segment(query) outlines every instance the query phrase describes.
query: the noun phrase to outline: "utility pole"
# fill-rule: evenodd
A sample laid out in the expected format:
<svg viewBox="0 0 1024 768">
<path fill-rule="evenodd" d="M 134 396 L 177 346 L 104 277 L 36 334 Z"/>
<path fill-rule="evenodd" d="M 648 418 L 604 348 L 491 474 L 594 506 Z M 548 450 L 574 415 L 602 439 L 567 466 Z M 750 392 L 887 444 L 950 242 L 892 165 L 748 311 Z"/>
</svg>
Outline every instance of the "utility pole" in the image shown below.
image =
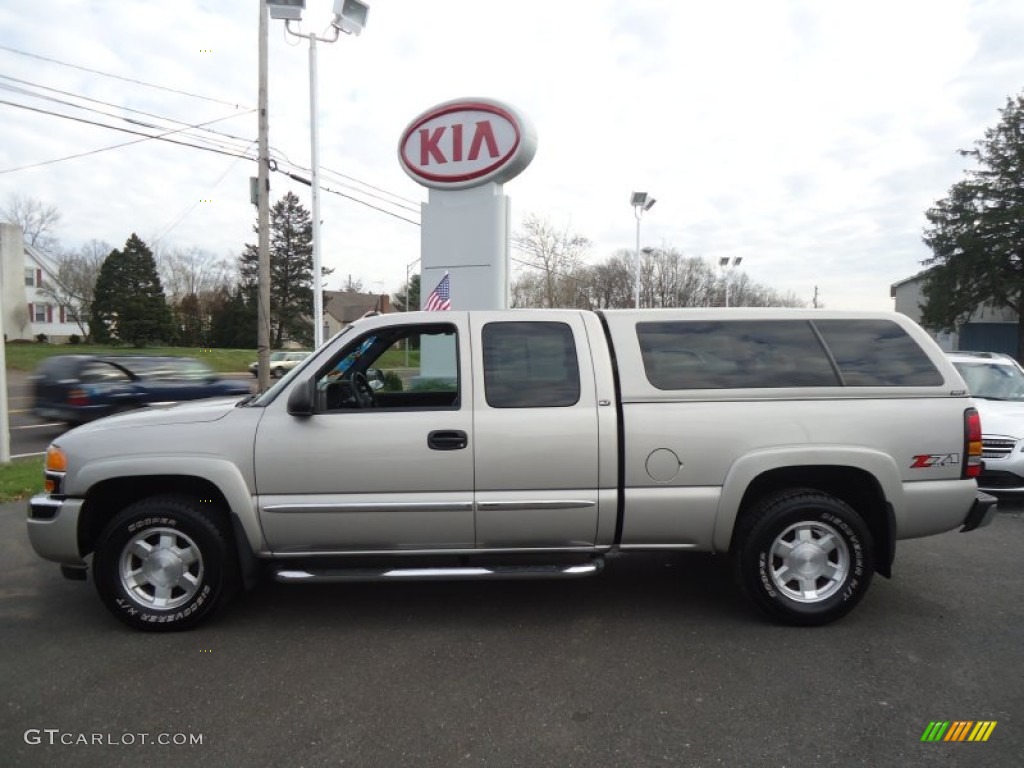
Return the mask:
<svg viewBox="0 0 1024 768">
<path fill-rule="evenodd" d="M 813 308 L 818 309 L 818 294 L 819 296 L 818 286 L 814 286 L 813 304 Z"/>
<path fill-rule="evenodd" d="M 257 347 L 258 357 L 258 390 L 262 392 L 269 388 L 270 298 L 269 212 L 268 83 L 268 10 L 265 0 L 258 0 L 260 11 L 258 60 L 258 273 L 257 321 L 258 325 Z"/>
</svg>

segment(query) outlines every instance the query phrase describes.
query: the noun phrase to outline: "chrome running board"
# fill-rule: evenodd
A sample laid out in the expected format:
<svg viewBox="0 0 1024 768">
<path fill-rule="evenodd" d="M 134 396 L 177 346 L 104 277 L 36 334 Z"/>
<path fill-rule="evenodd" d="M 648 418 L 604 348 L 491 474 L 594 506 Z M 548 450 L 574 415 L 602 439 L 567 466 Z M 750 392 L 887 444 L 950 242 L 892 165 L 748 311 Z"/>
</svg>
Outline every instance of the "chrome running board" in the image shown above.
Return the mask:
<svg viewBox="0 0 1024 768">
<path fill-rule="evenodd" d="M 603 569 L 604 559 L 598 558 L 588 563 L 572 565 L 536 565 L 524 566 L 405 568 L 355 568 L 311 569 L 282 568 L 275 573 L 275 580 L 286 583 L 335 583 L 342 582 L 452 580 L 487 580 L 578 578 L 596 575 Z"/>
</svg>

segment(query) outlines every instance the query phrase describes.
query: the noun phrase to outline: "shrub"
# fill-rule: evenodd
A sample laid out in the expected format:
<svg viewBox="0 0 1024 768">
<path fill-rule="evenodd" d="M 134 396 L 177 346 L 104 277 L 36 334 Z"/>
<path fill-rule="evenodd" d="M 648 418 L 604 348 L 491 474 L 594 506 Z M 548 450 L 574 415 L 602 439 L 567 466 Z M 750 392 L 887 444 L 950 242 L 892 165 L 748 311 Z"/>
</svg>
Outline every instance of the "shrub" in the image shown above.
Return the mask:
<svg viewBox="0 0 1024 768">
<path fill-rule="evenodd" d="M 73 345 L 77 345 L 81 343 L 82 339 L 78 334 L 71 334 L 68 338 L 68 344 Z"/>
<path fill-rule="evenodd" d="M 49 342 L 48 335 L 44 333 L 39 333 L 34 337 L 36 342 L 41 344 L 45 344 Z"/>
<path fill-rule="evenodd" d="M 403 384 L 400 376 L 393 371 L 385 371 L 383 374 L 384 378 L 383 385 L 383 391 L 394 391 L 398 392 L 403 391 Z"/>
</svg>

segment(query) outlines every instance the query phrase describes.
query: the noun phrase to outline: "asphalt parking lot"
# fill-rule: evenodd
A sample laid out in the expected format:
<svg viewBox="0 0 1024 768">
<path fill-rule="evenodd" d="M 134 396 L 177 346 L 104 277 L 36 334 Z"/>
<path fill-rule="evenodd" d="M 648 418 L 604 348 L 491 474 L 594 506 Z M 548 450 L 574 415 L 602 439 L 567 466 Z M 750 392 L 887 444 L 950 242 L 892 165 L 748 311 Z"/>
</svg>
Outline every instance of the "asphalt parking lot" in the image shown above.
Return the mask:
<svg viewBox="0 0 1024 768">
<path fill-rule="evenodd" d="M 39 560 L 28 546 L 22 504 L 0 505 L 0 675 L 4 682 L 0 761 L 5 766 L 229 765 L 276 766 L 1017 766 L 1024 751 L 1024 569 L 1024 513 L 1003 511 L 991 527 L 969 534 L 954 533 L 899 544 L 895 580 L 876 579 L 865 601 L 846 619 L 822 629 L 794 629 L 763 622 L 732 589 L 725 562 L 707 555 L 667 556 L 615 561 L 596 579 L 565 582 L 376 584 L 305 587 L 265 584 L 194 633 L 142 635 L 124 628 L 105 612 L 89 583 L 63 581 L 56 566 Z M 992 720 L 998 723 L 985 743 L 921 743 L 922 733 L 935 720 Z"/>
</svg>

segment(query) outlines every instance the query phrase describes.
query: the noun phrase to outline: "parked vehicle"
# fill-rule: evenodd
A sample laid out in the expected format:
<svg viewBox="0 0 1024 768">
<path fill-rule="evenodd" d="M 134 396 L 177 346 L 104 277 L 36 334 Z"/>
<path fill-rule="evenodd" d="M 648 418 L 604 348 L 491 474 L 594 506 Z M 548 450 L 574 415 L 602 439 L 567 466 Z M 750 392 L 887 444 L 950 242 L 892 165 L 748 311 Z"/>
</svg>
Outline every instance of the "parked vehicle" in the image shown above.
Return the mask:
<svg viewBox="0 0 1024 768">
<path fill-rule="evenodd" d="M 280 378 L 303 360 L 310 355 L 310 351 L 274 351 L 270 353 L 269 367 L 271 378 Z M 248 369 L 253 376 L 258 376 L 258 361 L 250 364 Z"/>
<path fill-rule="evenodd" d="M 223 380 L 207 366 L 198 360 L 182 357 L 60 355 L 44 359 L 30 377 L 33 391 L 33 413 L 40 418 L 61 420 L 74 425 L 149 405 L 194 400 L 204 398 L 247 395 L 252 386 L 246 381 Z"/>
<path fill-rule="evenodd" d="M 309 583 L 360 580 L 577 577 L 598 573 L 607 559 L 627 553 L 704 551 L 727 555 L 742 590 L 769 616 L 794 624 L 822 624 L 846 614 L 864 596 L 875 572 L 890 577 L 897 541 L 989 524 L 996 500 L 976 489 L 982 451 L 980 421 L 961 377 L 934 342 L 907 317 L 895 313 L 710 309 L 597 312 L 550 310 L 412 312 L 361 318 L 263 394 L 245 400 L 118 416 L 67 433 L 50 445 L 45 466 L 46 492 L 29 501 L 28 531 L 35 550 L 73 578 L 85 578 L 90 553 L 98 595 L 115 616 L 138 629 L 182 629 L 197 625 L 229 597 L 234 584 L 252 585 L 261 562 L 283 583 Z M 403 358 L 406 348 L 416 350 L 407 367 L 384 373 L 390 386 L 374 390 L 366 374 L 371 367 Z"/>
<path fill-rule="evenodd" d="M 1024 494 L 1024 370 L 1011 356 L 999 353 L 962 351 L 948 354 L 951 360 L 965 381 L 981 415 L 983 430 L 982 435 L 984 467 L 978 479 L 979 488 L 991 493 Z"/>
</svg>

